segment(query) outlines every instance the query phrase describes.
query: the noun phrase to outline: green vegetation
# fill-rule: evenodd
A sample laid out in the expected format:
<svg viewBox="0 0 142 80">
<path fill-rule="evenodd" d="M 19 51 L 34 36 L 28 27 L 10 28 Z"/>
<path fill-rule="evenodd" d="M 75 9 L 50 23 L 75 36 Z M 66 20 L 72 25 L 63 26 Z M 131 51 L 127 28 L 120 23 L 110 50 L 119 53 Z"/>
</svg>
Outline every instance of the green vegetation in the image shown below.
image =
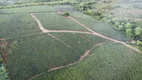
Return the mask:
<svg viewBox="0 0 142 80">
<path fill-rule="evenodd" d="M 0 63 L 0 80 L 9 80 L 9 78 L 4 65 L 3 63 Z M 1 59 L 0 58 L 0 60 L 1 60 Z"/>
<path fill-rule="evenodd" d="M 87 58 L 78 64 L 77 64 L 73 66 L 62 69 L 61 69 L 47 73 L 44 74 L 39 76 L 32 80 L 96 80 L 94 79 L 99 80 L 138 80 L 142 79 L 142 71 L 141 67 L 142 65 L 141 61 L 142 59 L 142 55 L 137 53 L 122 45 L 118 44 L 106 44 L 106 45 L 98 47 L 95 47 Z"/>
<path fill-rule="evenodd" d="M 128 37 L 131 38 L 136 41 L 141 41 L 140 38 L 142 29 L 141 24 L 138 23 L 133 21 L 122 21 L 116 18 L 110 17 L 112 18 L 104 18 L 101 20 L 107 23 L 111 23 L 109 24 L 115 25 L 114 28 L 122 33 Z M 140 45 L 139 47 L 141 47 Z"/>
<path fill-rule="evenodd" d="M 70 15 L 69 12 L 64 12 L 63 16 L 69 16 Z"/>
</svg>

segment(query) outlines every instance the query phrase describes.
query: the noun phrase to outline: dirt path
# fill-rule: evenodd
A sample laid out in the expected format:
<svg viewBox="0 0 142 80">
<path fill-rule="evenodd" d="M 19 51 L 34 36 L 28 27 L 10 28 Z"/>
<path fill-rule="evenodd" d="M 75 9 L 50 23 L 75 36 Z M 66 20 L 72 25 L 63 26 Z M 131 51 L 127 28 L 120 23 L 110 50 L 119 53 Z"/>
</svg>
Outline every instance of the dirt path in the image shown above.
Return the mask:
<svg viewBox="0 0 142 80">
<path fill-rule="evenodd" d="M 36 16 L 35 17 L 33 13 L 31 13 L 31 15 L 37 22 L 39 26 L 40 30 L 42 30 L 43 33 L 48 32 L 48 30 L 44 28 L 40 21 L 38 20 Z"/>
<path fill-rule="evenodd" d="M 105 39 L 115 42 L 120 43 L 126 46 L 127 47 L 128 47 L 137 52 L 142 53 L 142 52 L 135 48 L 129 45 L 124 42 L 110 38 L 99 33 L 94 31 L 88 27 L 81 23 L 77 20 L 74 18 L 70 16 L 67 17 L 71 19 L 80 25 L 85 28 L 91 32 L 95 35 L 99 36 Z M 63 14 L 63 12 L 57 11 L 59 14 Z"/>
<path fill-rule="evenodd" d="M 77 31 L 65 30 L 50 30 L 47 32 L 54 33 L 74 33 L 87 34 L 91 34 L 93 33 L 82 31 Z"/>
<path fill-rule="evenodd" d="M 93 47 L 92 47 L 83 54 L 79 59 L 79 60 L 73 63 L 67 64 L 69 65 L 55 67 L 50 69 L 47 71 L 41 73 L 34 76 L 27 80 L 31 80 L 47 72 L 55 71 L 56 70 L 68 67 L 76 64 L 80 62 L 89 55 L 89 54 L 94 48 L 94 47 L 103 45 L 107 42 L 102 42 L 104 43 L 98 43 L 93 45 Z"/>
</svg>

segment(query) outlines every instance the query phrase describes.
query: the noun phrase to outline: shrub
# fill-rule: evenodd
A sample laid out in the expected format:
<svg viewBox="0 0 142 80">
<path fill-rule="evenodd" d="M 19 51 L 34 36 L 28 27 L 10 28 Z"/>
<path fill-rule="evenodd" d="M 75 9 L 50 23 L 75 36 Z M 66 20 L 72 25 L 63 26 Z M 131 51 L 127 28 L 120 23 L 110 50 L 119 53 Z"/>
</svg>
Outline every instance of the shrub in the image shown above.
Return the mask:
<svg viewBox="0 0 142 80">
<path fill-rule="evenodd" d="M 126 30 L 126 34 L 128 37 L 132 37 L 133 36 L 132 29 L 131 28 L 127 28 Z"/>
<path fill-rule="evenodd" d="M 68 12 L 66 12 L 62 15 L 65 16 L 69 16 L 71 14 Z"/>
<path fill-rule="evenodd" d="M 123 26 L 121 25 L 119 25 L 118 28 L 120 31 L 123 31 Z"/>
<path fill-rule="evenodd" d="M 142 41 L 139 41 L 138 39 L 137 44 L 137 45 L 142 47 Z"/>
<path fill-rule="evenodd" d="M 92 15 L 93 15 L 93 11 L 91 10 L 87 10 L 87 13 L 85 14 Z"/>
<path fill-rule="evenodd" d="M 117 28 L 120 24 L 120 22 L 115 22 L 115 26 L 117 26 Z"/>
<path fill-rule="evenodd" d="M 141 29 L 140 27 L 136 27 L 135 30 L 135 35 L 140 35 Z"/>
<path fill-rule="evenodd" d="M 125 28 L 132 28 L 132 24 L 129 22 L 128 21 L 125 25 Z"/>
</svg>

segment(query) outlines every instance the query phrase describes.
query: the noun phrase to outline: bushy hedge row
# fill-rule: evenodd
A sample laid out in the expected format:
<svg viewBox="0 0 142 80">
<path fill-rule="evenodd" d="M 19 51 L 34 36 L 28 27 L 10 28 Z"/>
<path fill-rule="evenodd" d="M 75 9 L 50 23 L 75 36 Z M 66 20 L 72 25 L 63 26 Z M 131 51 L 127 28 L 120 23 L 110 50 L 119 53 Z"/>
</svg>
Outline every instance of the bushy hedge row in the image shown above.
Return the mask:
<svg viewBox="0 0 142 80">
<path fill-rule="evenodd" d="M 118 19 L 114 17 L 109 18 L 105 17 L 102 19 L 100 20 L 106 23 L 109 23 L 113 25 L 115 25 L 115 27 L 114 28 L 119 31 L 122 32 L 122 33 L 130 38 L 132 38 L 132 39 L 137 41 L 137 45 L 141 47 L 142 47 L 142 46 L 141 42 L 142 43 L 141 39 L 140 35 L 141 37 L 142 28 L 142 27 L 141 27 L 134 21 L 123 21 Z"/>
<path fill-rule="evenodd" d="M 84 2 L 86 3 L 81 3 L 76 5 L 75 3 L 76 10 L 77 9 L 85 14 L 90 15 L 96 19 L 99 20 L 103 18 L 103 14 L 102 14 L 100 9 L 99 8 L 100 11 L 96 11 L 96 12 L 92 10 L 92 8 L 91 4 L 94 4 L 96 2 Z"/>
</svg>

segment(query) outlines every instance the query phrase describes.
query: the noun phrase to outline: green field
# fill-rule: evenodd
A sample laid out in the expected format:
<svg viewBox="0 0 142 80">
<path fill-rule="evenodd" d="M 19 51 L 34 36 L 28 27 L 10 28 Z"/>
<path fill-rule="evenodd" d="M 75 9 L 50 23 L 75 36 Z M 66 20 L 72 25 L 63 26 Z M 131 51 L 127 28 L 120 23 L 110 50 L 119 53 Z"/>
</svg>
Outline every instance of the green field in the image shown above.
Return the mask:
<svg viewBox="0 0 142 80">
<path fill-rule="evenodd" d="M 43 74 L 40 76 L 32 80 L 141 80 L 142 78 L 141 73 L 142 75 L 142 70 L 141 65 L 142 67 L 141 59 L 142 61 L 142 55 L 138 53 L 133 51 L 122 45 L 118 44 L 106 44 L 106 45 L 98 47 L 95 47 L 95 48 L 86 59 L 81 62 L 80 63 L 73 66 L 58 70 L 48 73 Z"/>
<path fill-rule="evenodd" d="M 51 31 L 49 36 L 48 33 L 42 33 L 37 23 L 34 19 L 30 14 L 32 12 L 36 16 L 43 26 L 45 28 L 49 30 L 59 30 L 82 31 L 89 32 L 89 31 L 74 21 L 57 13 L 56 10 L 66 11 L 70 12 L 70 15 L 79 21 L 84 24 L 89 28 L 97 32 L 114 39 L 122 41 L 126 41 L 131 40 L 124 36 L 112 28 L 112 26 L 98 21 L 89 16 L 84 14 L 77 11 L 71 6 L 53 6 L 55 7 L 47 6 L 33 6 L 29 7 L 25 7 L 8 9 L 3 9 L 0 15 L 0 41 L 2 37 L 6 40 L 5 45 L 6 45 L 5 49 L 6 49 L 5 53 L 6 57 L 6 68 L 9 76 L 11 80 L 27 80 L 39 74 L 44 73 L 44 74 L 39 76 L 34 79 L 37 80 L 140 80 L 142 77 L 141 61 L 142 55 L 122 45 L 91 34 L 60 32 L 56 33 Z M 54 68 L 67 65 L 79 61 L 82 55 L 96 44 L 101 44 L 102 43 L 106 43 L 99 46 L 96 45 L 87 57 L 83 58 L 83 60 L 76 64 L 62 69 L 56 70 L 58 71 L 48 72 L 48 71 Z M 0 47 L 3 45 L 1 43 Z"/>
</svg>

